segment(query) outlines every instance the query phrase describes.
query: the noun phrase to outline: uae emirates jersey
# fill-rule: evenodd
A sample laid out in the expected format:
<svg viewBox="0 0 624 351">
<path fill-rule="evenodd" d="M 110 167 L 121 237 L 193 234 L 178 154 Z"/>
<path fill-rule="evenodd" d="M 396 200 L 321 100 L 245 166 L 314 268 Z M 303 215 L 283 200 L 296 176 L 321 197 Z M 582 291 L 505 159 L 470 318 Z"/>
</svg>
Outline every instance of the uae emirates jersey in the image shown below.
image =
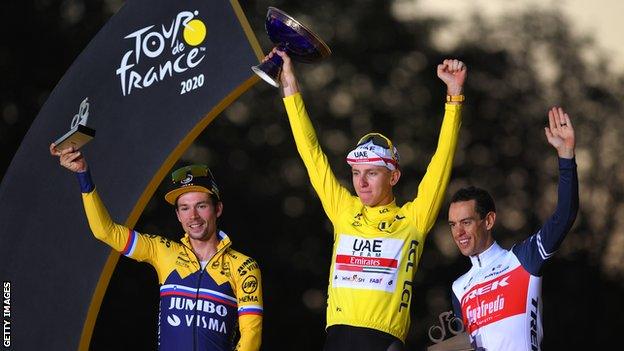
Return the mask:
<svg viewBox="0 0 624 351">
<path fill-rule="evenodd" d="M 310 180 L 321 201 L 322 205 L 334 228 L 334 242 L 328 289 L 327 326 L 339 324 L 371 328 L 385 332 L 405 341 L 410 321 L 410 303 L 413 290 L 413 277 L 417 269 L 427 233 L 435 222 L 444 197 L 450 175 L 460 127 L 461 106 L 447 104 L 436 151 L 418 188 L 417 197 L 400 207 L 393 202 L 385 206 L 367 207 L 338 182 L 329 165 L 326 156 L 320 147 L 300 94 L 283 98 L 298 151 L 307 169 Z"/>
</svg>

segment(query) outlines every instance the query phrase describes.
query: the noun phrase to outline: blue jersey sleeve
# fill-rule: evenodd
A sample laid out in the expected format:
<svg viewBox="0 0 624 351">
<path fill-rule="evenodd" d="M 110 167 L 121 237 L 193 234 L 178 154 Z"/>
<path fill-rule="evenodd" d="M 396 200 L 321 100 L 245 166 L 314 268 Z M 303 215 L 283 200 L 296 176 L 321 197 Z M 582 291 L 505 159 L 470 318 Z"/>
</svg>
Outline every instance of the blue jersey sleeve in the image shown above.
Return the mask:
<svg viewBox="0 0 624 351">
<path fill-rule="evenodd" d="M 536 233 L 512 248 L 513 253 L 517 256 L 523 267 L 530 273 L 536 276 L 540 275 L 542 266 L 545 261 L 552 256 L 559 247 L 575 220 L 579 205 L 578 182 L 577 170 L 575 159 L 567 159 L 559 158 L 559 178 L 557 207 L 553 214 Z"/>
<path fill-rule="evenodd" d="M 460 303 L 457 297 L 453 292 L 452 295 L 452 303 L 454 316 L 458 318 L 463 321 L 461 307 Z M 465 328 L 467 327 L 465 326 L 464 326 Z"/>
<path fill-rule="evenodd" d="M 88 193 L 92 192 L 95 188 L 95 186 L 91 176 L 90 171 L 88 168 L 86 171 L 82 172 L 77 172 L 76 175 L 80 185 L 81 191 L 83 193 Z"/>
</svg>

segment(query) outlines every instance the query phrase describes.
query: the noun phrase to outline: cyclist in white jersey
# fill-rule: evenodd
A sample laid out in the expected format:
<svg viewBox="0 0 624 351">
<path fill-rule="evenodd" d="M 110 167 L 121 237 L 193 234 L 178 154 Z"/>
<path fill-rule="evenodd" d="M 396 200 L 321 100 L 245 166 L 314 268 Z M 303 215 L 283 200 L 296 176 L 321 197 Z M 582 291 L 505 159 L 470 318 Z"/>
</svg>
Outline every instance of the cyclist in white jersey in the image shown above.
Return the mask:
<svg viewBox="0 0 624 351">
<path fill-rule="evenodd" d="M 453 282 L 452 289 L 453 306 L 455 315 L 462 319 L 473 344 L 479 350 L 539 350 L 542 337 L 542 318 L 541 281 L 542 266 L 558 248 L 575 220 L 579 204 L 577 170 L 574 156 L 575 142 L 574 130 L 569 117 L 561 108 L 552 108 L 549 112 L 549 127 L 545 128 L 546 139 L 558 152 L 559 176 L 557 208 L 539 230 L 522 242 L 515 245 L 509 250 L 501 248 L 491 236 L 496 218 L 496 213 L 493 199 L 485 190 L 473 187 L 461 189 L 452 197 L 448 217 L 453 238 L 462 254 L 469 257 L 473 268 Z"/>
</svg>

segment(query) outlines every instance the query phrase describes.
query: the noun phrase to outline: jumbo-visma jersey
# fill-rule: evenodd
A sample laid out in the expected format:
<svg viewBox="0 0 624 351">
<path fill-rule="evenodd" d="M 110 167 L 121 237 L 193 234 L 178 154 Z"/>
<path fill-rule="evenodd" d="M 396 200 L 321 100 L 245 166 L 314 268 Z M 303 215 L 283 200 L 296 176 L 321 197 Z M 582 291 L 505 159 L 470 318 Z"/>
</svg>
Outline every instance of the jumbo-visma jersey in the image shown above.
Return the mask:
<svg viewBox="0 0 624 351">
<path fill-rule="evenodd" d="M 460 106 L 447 104 L 437 149 L 419 186 L 417 198 L 399 208 L 394 202 L 385 206 L 371 207 L 363 205 L 357 196 L 353 196 L 348 190 L 339 184 L 328 163 L 326 156 L 322 151 L 299 93 L 283 98 L 286 108 L 298 151 L 303 160 L 312 184 L 320 198 L 323 208 L 334 226 L 334 243 L 328 291 L 327 326 L 342 324 L 376 329 L 395 336 L 404 342 L 408 331 L 410 320 L 410 303 L 413 287 L 412 281 L 418 265 L 427 233 L 434 224 L 442 202 L 449 179 L 460 126 Z"/>
<path fill-rule="evenodd" d="M 126 256 L 139 261 L 147 262 L 155 268 L 160 283 L 159 346 L 160 351 L 179 350 L 232 350 L 236 336 L 240 331 L 240 338 L 235 350 L 258 350 L 261 342 L 262 316 L 262 293 L 260 272 L 257 263 L 252 259 L 232 249 L 229 237 L 222 232 L 217 233 L 220 241 L 217 248 L 217 252 L 202 270 L 186 234 L 179 243 L 156 235 L 142 234 L 113 222 L 95 190 L 83 194 L 83 201 L 90 227 L 95 236 Z"/>
</svg>

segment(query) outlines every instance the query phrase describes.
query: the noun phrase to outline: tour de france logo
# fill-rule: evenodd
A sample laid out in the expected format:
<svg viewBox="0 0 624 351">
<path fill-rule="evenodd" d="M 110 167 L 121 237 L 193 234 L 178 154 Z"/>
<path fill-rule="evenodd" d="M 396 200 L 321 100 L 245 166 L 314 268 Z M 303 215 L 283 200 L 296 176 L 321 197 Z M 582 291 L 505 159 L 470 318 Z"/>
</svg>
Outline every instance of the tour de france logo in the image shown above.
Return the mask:
<svg viewBox="0 0 624 351">
<path fill-rule="evenodd" d="M 201 20 L 197 19 L 193 19 L 186 24 L 183 32 L 183 36 L 184 40 L 188 45 L 193 46 L 197 46 L 203 42 L 206 36 L 206 26 Z"/>
<path fill-rule="evenodd" d="M 202 46 L 208 35 L 208 30 L 203 20 L 199 18 L 199 11 L 181 11 L 168 22 L 148 25 L 128 34 L 123 38 L 130 48 L 122 56 L 118 67 L 115 72 L 120 81 L 121 92 L 124 97 L 142 90 L 144 91 L 166 80 L 174 79 L 184 72 L 186 77 L 206 58 L 206 47 Z M 190 78 L 180 79 L 180 95 L 188 93 L 203 86 L 205 78 L 203 74 L 197 74 Z"/>
</svg>

